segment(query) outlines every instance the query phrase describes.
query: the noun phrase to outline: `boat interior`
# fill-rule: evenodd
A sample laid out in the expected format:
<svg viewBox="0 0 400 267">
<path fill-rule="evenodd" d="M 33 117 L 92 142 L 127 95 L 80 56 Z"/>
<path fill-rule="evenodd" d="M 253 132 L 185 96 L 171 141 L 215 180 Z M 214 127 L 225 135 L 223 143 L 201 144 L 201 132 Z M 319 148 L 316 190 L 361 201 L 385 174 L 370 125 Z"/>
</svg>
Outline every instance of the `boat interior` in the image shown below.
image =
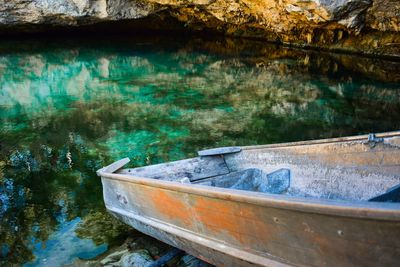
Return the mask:
<svg viewBox="0 0 400 267">
<path fill-rule="evenodd" d="M 400 202 L 400 140 L 398 136 L 374 143 L 361 141 L 354 141 L 288 146 L 256 147 L 240 148 L 236 147 L 222 148 L 200 151 L 199 157 L 137 168 L 119 169 L 116 173 L 161 180 L 236 190 L 241 190 L 271 194 L 278 194 L 309 198 L 360 201 L 389 202 Z"/>
</svg>

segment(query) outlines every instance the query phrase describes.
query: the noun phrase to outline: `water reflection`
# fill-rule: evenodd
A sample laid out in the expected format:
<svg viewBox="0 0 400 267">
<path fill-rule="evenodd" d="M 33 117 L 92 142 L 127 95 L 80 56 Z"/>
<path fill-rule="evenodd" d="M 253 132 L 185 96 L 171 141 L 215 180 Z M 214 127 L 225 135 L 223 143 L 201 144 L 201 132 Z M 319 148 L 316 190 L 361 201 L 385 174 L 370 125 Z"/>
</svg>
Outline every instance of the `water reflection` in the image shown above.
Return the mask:
<svg viewBox="0 0 400 267">
<path fill-rule="evenodd" d="M 45 243 L 44 243 L 39 240 L 33 240 L 32 243 L 34 244 L 33 252 L 36 256 L 35 260 L 24 265 L 28 267 L 33 266 L 59 266 L 70 261 L 73 258 L 90 259 L 107 250 L 107 245 L 104 243 L 98 246 L 90 239 L 83 239 L 79 238 L 76 232 L 79 223 L 81 222 L 79 217 L 78 217 L 70 221 L 66 221 L 60 224 L 60 227 L 49 236 Z"/>
<path fill-rule="evenodd" d="M 272 46 L 257 42 L 230 40 L 174 40 L 148 38 L 139 40 L 83 41 L 78 43 L 58 42 L 10 42 L 0 44 L 0 175 L 1 263 L 27 263 L 27 266 L 49 264 L 53 266 L 69 263 L 76 257 L 89 258 L 101 253 L 125 234 L 128 229 L 108 216 L 103 207 L 100 179 L 95 175 L 95 170 L 114 160 L 128 156 L 135 166 L 151 164 L 193 156 L 197 150 L 215 146 L 244 145 L 303 140 L 400 129 L 400 62 L 381 61 L 342 55 L 321 54 Z"/>
</svg>

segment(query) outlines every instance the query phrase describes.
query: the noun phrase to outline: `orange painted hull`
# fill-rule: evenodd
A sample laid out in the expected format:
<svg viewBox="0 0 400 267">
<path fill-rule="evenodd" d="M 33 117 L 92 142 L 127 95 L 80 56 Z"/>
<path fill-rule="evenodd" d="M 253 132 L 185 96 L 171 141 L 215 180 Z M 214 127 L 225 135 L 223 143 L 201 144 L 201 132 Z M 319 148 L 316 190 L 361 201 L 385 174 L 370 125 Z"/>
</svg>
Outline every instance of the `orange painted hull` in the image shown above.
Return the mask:
<svg viewBox="0 0 400 267">
<path fill-rule="evenodd" d="M 100 172 L 102 178 L 105 204 L 108 210 L 126 223 L 143 232 L 217 266 L 399 266 L 400 258 L 400 205 L 396 203 L 376 203 L 364 201 L 353 201 L 325 200 L 236 190 L 158 180 L 117 173 Z"/>
</svg>

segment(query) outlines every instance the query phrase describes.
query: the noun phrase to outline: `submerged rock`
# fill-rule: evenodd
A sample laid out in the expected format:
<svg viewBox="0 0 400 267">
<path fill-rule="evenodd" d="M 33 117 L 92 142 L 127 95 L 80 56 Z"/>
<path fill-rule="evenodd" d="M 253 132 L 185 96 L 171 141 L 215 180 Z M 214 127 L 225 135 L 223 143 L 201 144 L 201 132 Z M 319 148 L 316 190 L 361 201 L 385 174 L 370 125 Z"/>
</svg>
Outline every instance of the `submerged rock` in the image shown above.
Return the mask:
<svg viewBox="0 0 400 267">
<path fill-rule="evenodd" d="M 146 266 L 153 262 L 153 260 L 148 251 L 144 249 L 142 249 L 136 251 L 132 253 L 123 255 L 121 259 L 121 266 L 124 267 L 141 267 Z"/>
<path fill-rule="evenodd" d="M 208 30 L 233 36 L 256 37 L 278 42 L 300 46 L 320 47 L 330 49 L 400 57 L 400 15 L 400 2 L 396 0 L 268 0 L 261 1 L 253 0 L 193 0 L 189 1 L 171 0 L 116 0 L 112 1 L 100 0 L 62 0 L 58 1 L 42 0 L 0 0 L 0 32 L 12 33 L 16 31 L 42 31 L 56 26 L 73 27 L 95 24 L 102 25 L 113 22 L 122 22 L 109 27 L 109 31 L 140 29 L 171 29 Z M 90 29 L 95 30 L 96 26 Z M 148 18 L 152 20 L 142 20 Z"/>
<path fill-rule="evenodd" d="M 106 254 L 97 257 L 97 258 L 89 260 L 84 260 L 80 259 L 65 267 L 98 267 L 102 266 L 105 267 L 146 267 L 174 248 L 151 237 L 143 235 L 139 236 L 131 236 L 121 246 L 110 249 Z M 211 267 L 213 266 L 187 254 L 179 255 L 169 261 L 165 266 L 192 267 Z"/>
<path fill-rule="evenodd" d="M 117 251 L 110 254 L 106 257 L 100 261 L 101 265 L 105 265 L 104 266 L 108 265 L 112 265 L 120 261 L 122 257 L 128 254 L 130 254 L 129 253 L 128 249 L 123 249 L 121 250 L 117 250 Z"/>
<path fill-rule="evenodd" d="M 211 265 L 191 255 L 186 255 L 182 257 L 178 263 L 177 267 L 211 267 L 214 265 Z"/>
</svg>

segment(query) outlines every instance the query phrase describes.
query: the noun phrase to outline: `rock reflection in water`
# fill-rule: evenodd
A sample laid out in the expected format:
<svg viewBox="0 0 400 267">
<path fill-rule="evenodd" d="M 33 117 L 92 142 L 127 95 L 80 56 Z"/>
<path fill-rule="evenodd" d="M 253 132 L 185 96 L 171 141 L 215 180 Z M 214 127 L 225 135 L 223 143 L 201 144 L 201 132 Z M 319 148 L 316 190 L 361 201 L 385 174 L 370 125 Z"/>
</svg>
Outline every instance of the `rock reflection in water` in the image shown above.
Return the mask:
<svg viewBox="0 0 400 267">
<path fill-rule="evenodd" d="M 66 264 L 78 257 L 91 258 L 124 239 L 128 228 L 109 216 L 104 209 L 100 180 L 95 174 L 96 169 L 122 157 L 131 157 L 134 166 L 163 162 L 193 156 L 197 150 L 208 147 L 259 144 L 333 137 L 363 133 L 395 130 L 400 128 L 400 63 L 343 55 L 336 55 L 287 49 L 253 41 L 225 40 L 174 40 L 149 38 L 137 40 L 114 40 L 108 43 L 97 40 L 74 42 L 10 42 L 0 44 L 0 173 L 1 263 L 27 263 L 37 265 L 51 259 L 54 265 Z M 64 257 L 55 257 L 54 243 L 67 239 L 73 242 L 64 249 Z M 81 251 L 67 249 L 72 246 L 79 247 Z"/>
</svg>

